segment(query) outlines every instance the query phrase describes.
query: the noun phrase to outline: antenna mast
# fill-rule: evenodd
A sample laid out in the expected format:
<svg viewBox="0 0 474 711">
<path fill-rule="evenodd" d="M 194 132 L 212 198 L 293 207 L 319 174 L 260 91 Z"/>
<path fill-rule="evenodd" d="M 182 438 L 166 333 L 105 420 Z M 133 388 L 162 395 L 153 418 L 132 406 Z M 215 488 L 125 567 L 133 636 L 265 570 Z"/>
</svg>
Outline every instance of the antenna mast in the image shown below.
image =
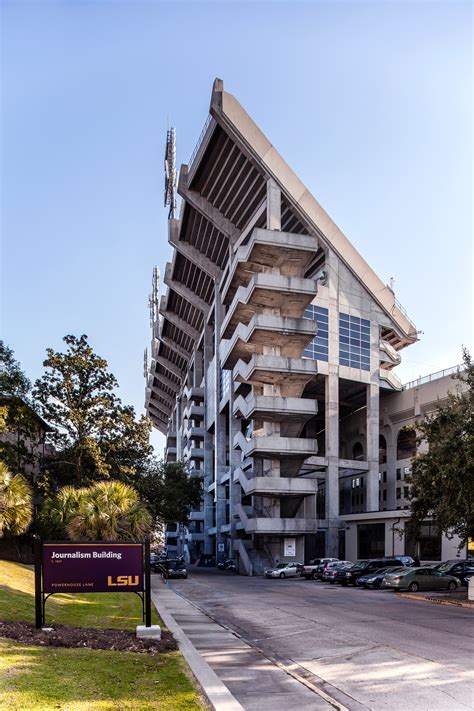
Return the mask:
<svg viewBox="0 0 474 711">
<path fill-rule="evenodd" d="M 165 178 L 164 201 L 164 207 L 169 206 L 168 220 L 174 218 L 177 205 L 176 194 L 177 173 L 176 166 L 176 130 L 172 126 L 167 132 L 167 137 L 166 141 L 164 165 Z"/>
</svg>

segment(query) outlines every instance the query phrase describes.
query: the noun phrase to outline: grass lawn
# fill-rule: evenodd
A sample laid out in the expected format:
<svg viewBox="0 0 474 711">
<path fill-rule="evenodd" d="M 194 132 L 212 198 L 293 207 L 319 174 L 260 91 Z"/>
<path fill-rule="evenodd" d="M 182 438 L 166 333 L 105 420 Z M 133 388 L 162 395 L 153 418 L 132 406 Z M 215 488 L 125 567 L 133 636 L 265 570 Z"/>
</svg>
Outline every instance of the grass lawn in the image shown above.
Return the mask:
<svg viewBox="0 0 474 711">
<path fill-rule="evenodd" d="M 185 665 L 179 652 L 169 652 L 154 656 L 134 653 L 32 646 L 1 638 L 0 643 L 0 708 L 22 711 L 58 709 L 73 711 L 101 711 L 107 709 L 158 709 L 162 711 L 191 711 L 205 708 L 186 670 Z M 133 629 L 141 622 L 141 602 L 137 595 L 114 593 L 92 594 L 57 594 L 46 602 L 46 624 L 58 623 L 76 626 Z M 34 621 L 34 582 L 32 567 L 0 560 L 0 619 Z"/>
</svg>

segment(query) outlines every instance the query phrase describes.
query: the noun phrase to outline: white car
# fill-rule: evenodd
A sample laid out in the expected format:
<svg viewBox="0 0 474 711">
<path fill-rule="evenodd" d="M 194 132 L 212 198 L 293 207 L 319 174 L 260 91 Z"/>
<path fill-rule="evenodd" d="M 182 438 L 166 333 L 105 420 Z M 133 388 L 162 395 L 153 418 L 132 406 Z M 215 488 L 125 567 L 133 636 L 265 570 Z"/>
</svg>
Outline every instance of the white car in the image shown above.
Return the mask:
<svg viewBox="0 0 474 711">
<path fill-rule="evenodd" d="M 283 579 L 289 577 L 294 577 L 298 576 L 303 567 L 303 563 L 292 562 L 290 563 L 281 563 L 277 565 L 273 568 L 267 569 L 264 572 L 265 577 L 270 578 L 279 578 Z"/>
</svg>

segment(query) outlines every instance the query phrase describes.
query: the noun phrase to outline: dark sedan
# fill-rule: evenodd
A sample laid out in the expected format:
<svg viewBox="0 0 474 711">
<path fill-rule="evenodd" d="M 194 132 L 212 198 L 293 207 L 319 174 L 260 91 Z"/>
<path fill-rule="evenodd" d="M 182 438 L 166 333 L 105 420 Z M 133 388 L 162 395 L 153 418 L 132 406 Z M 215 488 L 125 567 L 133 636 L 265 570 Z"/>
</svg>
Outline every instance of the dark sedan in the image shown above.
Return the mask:
<svg viewBox="0 0 474 711">
<path fill-rule="evenodd" d="M 184 562 L 178 559 L 171 559 L 163 562 L 163 578 L 180 578 L 187 579 L 188 575 L 186 567 Z"/>
<path fill-rule="evenodd" d="M 450 575 L 459 579 L 463 586 L 468 586 L 469 577 L 470 578 L 474 576 L 474 560 L 448 560 L 434 567 L 434 569 L 441 572 L 446 575 Z"/>
<path fill-rule="evenodd" d="M 336 573 L 335 582 L 345 586 L 350 585 L 356 585 L 357 580 L 360 576 L 375 572 L 375 571 L 384 567 L 400 567 L 401 564 L 399 560 L 394 558 L 390 559 L 378 558 L 380 559 L 361 560 L 357 561 L 350 569 L 340 570 Z"/>
<path fill-rule="evenodd" d="M 404 570 L 407 568 L 398 566 L 399 567 L 388 567 L 379 569 L 369 574 L 360 576 L 356 581 L 356 585 L 360 587 L 367 588 L 380 589 L 385 576 L 388 573 L 393 573 Z"/>
</svg>

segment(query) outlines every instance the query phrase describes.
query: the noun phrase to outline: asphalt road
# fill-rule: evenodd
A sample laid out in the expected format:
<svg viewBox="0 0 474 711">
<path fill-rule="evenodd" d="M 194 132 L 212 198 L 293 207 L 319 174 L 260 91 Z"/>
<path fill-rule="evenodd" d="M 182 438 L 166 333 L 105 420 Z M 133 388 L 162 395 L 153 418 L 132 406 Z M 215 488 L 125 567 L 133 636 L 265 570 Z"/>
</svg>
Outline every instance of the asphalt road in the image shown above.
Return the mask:
<svg viewBox="0 0 474 711">
<path fill-rule="evenodd" d="M 219 571 L 191 568 L 189 579 L 172 581 L 173 588 L 221 624 L 227 626 L 270 659 L 284 664 L 348 708 L 399 711 L 458 711 L 474 708 L 474 614 L 471 610 L 400 598 L 390 591 L 376 591 L 341 587 L 297 578 L 289 580 L 250 578 Z"/>
</svg>

